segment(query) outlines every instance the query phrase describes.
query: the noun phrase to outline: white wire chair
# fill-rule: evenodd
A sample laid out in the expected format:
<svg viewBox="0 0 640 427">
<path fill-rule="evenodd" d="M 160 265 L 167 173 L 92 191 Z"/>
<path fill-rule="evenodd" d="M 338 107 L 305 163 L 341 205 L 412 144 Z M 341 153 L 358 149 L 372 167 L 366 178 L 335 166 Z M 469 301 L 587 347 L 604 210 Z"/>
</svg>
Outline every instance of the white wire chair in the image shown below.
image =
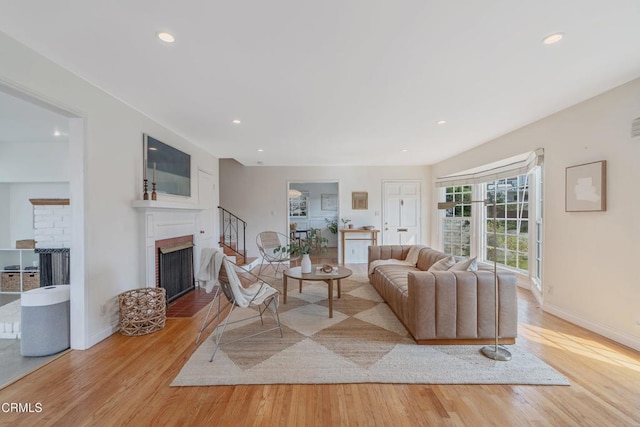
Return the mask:
<svg viewBox="0 0 640 427">
<path fill-rule="evenodd" d="M 296 260 L 299 258 L 288 253 L 287 249 L 290 247 L 291 239 L 283 234 L 273 231 L 265 231 L 258 234 L 256 238 L 256 243 L 260 254 L 264 261 L 266 261 L 268 266 L 271 266 L 275 272 L 275 276 L 276 278 L 281 271 L 281 267 L 284 263 Z M 258 272 L 258 276 L 262 275 L 262 271 L 266 267 L 263 261 Z"/>
<path fill-rule="evenodd" d="M 283 334 L 278 312 L 279 298 L 279 291 L 247 270 L 236 265 L 224 255 L 218 276 L 219 287 L 215 289 L 215 294 L 201 328 L 196 339 L 197 344 L 203 332 L 214 320 L 219 320 L 214 330 L 215 346 L 210 361 L 211 362 L 220 346 L 246 339 L 279 329 L 281 338 Z M 222 338 L 228 325 L 249 320 L 259 317 L 264 326 L 263 313 L 268 310 L 277 325 L 264 330 L 226 342 L 222 342 Z M 257 314 L 237 320 L 229 321 L 235 307 L 253 307 L 257 309 Z M 231 303 L 231 307 L 225 317 L 221 319 L 226 308 L 221 302 L 222 294 Z M 236 271 L 241 271 L 243 277 L 248 278 L 254 282 L 244 287 Z M 217 307 L 215 315 L 209 320 L 213 307 Z"/>
</svg>

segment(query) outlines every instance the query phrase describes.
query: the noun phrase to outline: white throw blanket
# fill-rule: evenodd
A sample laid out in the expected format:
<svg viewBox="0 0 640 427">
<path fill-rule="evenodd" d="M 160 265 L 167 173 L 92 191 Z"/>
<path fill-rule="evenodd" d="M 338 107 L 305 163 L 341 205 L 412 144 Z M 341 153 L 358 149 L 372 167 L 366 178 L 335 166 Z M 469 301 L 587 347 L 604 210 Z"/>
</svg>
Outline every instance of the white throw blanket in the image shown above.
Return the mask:
<svg viewBox="0 0 640 427">
<path fill-rule="evenodd" d="M 266 283 L 261 281 L 253 283 L 245 288 L 237 275 L 234 265 L 226 258 L 224 258 L 224 264 L 234 297 L 235 301 L 234 301 L 237 306 L 245 308 L 251 304 L 258 305 L 263 303 L 265 299 L 277 293 L 278 291 Z M 273 301 L 274 307 L 271 307 L 271 310 L 277 308 L 277 297 Z"/>
<path fill-rule="evenodd" d="M 411 266 L 415 267 L 415 264 L 413 264 L 407 261 L 394 259 L 387 259 L 383 260 L 375 260 L 369 264 L 369 274 L 372 275 L 376 268 L 382 265 L 398 265 Z"/>
<path fill-rule="evenodd" d="M 382 260 L 375 260 L 369 264 L 369 275 L 373 274 L 376 268 L 382 265 L 402 265 L 416 267 L 420 250 L 427 247 L 426 245 L 415 245 L 410 248 L 405 260 L 390 259 Z"/>
<path fill-rule="evenodd" d="M 222 250 L 215 248 L 204 248 L 201 253 L 200 266 L 195 279 L 204 283 L 206 292 L 209 293 L 213 290 L 214 285 L 218 283 L 218 275 L 224 256 Z"/>
</svg>

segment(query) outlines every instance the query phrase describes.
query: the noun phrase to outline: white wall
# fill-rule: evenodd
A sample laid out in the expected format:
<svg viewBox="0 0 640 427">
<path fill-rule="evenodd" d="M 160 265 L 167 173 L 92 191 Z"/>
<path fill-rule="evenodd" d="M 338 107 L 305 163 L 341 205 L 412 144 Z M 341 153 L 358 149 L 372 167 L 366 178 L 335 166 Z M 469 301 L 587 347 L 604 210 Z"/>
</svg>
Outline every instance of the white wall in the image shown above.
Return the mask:
<svg viewBox="0 0 640 427">
<path fill-rule="evenodd" d="M 33 211 L 29 198 L 69 198 L 68 180 L 70 175 L 69 158 L 69 144 L 65 142 L 27 143 L 1 142 L 0 147 L 0 184 L 5 192 L 0 191 L 0 247 L 7 248 L 15 248 L 15 240 L 33 239 Z M 6 214 L 2 214 L 2 209 L 6 210 Z"/>
<path fill-rule="evenodd" d="M 69 145 L 65 143 L 0 143 L 0 182 L 67 182 L 70 176 L 69 157 Z"/>
<path fill-rule="evenodd" d="M 640 140 L 631 140 L 630 133 L 632 119 L 640 117 L 640 79 L 638 79 L 433 166 L 433 177 L 443 176 L 541 147 L 545 149 L 544 178 L 544 256 L 543 260 L 544 300 L 543 309 L 629 346 L 640 349 L 640 282 L 637 264 L 640 253 L 640 198 L 637 193 L 640 180 Z M 571 166 L 601 160 L 607 160 L 607 212 L 565 212 L 565 168 Z M 437 222 L 431 221 L 432 236 L 436 236 Z M 433 241 L 432 246 L 439 246 L 439 242 Z M 434 204 L 438 194 L 434 191 Z M 435 204 L 431 210 L 435 215 Z"/>
<path fill-rule="evenodd" d="M 0 247 L 8 247 L 10 240 L 10 212 L 9 193 L 10 195 L 9 185 L 7 184 L 0 183 Z"/>
<path fill-rule="evenodd" d="M 381 217 L 382 209 L 382 180 L 412 179 L 421 181 L 423 206 L 425 201 L 431 198 L 430 182 L 431 182 L 430 168 L 425 166 L 403 166 L 393 167 L 371 166 L 327 167 L 245 167 L 233 160 L 220 160 L 220 196 L 221 206 L 236 214 L 248 222 L 247 235 L 247 247 L 249 256 L 258 256 L 255 241 L 256 234 L 266 229 L 286 233 L 288 215 L 287 182 L 324 181 L 335 181 L 339 183 L 339 207 L 338 216 L 350 218 L 355 226 L 372 225 L 379 229 L 382 225 Z M 363 242 L 351 242 L 348 247 L 346 263 L 367 263 L 367 244 Z M 351 210 L 351 191 L 368 191 L 368 210 Z M 427 241 L 427 208 L 422 209 L 422 242 Z"/>
<path fill-rule="evenodd" d="M 71 248 L 73 268 L 84 270 L 84 275 L 74 282 L 72 273 L 72 347 L 85 349 L 113 333 L 117 324 L 117 295 L 123 291 L 142 286 L 141 279 L 144 275 L 143 259 L 139 243 L 141 239 L 140 212 L 131 207 L 132 200 L 142 198 L 142 133 L 146 132 L 166 143 L 190 154 L 193 160 L 192 173 L 202 168 L 218 179 L 217 159 L 161 125 L 5 35 L 0 32 L 0 55 L 3 64 L 0 70 L 0 82 L 28 92 L 82 118 L 83 126 L 72 124 L 71 129 L 81 133 L 78 144 L 71 135 L 70 154 L 72 174 L 70 180 L 72 209 L 84 209 L 76 211 L 82 218 L 73 217 L 74 232 L 81 234 L 72 241 L 81 243 Z M 82 313 L 82 319 L 74 319 L 74 313 Z M 101 314 L 102 305 L 106 308 L 107 314 Z M 193 197 L 186 202 L 196 202 Z"/>
</svg>

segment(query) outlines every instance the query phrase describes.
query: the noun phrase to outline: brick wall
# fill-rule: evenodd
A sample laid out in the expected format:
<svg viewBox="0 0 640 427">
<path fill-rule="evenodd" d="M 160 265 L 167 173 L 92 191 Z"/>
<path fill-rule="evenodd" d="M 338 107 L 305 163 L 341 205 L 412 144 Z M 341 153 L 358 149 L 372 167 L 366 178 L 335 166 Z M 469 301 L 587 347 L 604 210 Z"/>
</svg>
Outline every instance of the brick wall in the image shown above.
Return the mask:
<svg viewBox="0 0 640 427">
<path fill-rule="evenodd" d="M 71 240 L 71 210 L 69 204 L 34 204 L 33 208 L 34 222 L 34 238 L 36 241 L 36 248 L 69 248 Z"/>
</svg>

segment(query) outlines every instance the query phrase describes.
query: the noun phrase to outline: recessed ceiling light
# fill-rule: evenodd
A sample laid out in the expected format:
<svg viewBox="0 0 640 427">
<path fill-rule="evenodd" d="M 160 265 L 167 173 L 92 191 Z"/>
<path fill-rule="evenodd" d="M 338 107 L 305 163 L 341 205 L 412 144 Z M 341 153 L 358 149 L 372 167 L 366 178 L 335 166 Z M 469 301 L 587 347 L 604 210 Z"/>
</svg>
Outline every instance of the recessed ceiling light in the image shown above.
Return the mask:
<svg viewBox="0 0 640 427">
<path fill-rule="evenodd" d="M 54 136 L 61 136 L 61 132 L 57 130 L 54 131 Z"/>
<path fill-rule="evenodd" d="M 401 152 L 407 152 L 410 150 L 406 149 L 402 149 Z"/>
<path fill-rule="evenodd" d="M 445 120 L 438 120 L 436 123 L 436 124 L 441 125 L 443 125 L 447 123 L 447 121 Z"/>
<path fill-rule="evenodd" d="M 239 124 L 242 122 L 238 119 L 235 119 L 231 121 L 233 122 L 231 123 L 235 124 Z"/>
<path fill-rule="evenodd" d="M 256 151 L 260 152 L 264 152 L 264 149 L 259 149 Z"/>
<path fill-rule="evenodd" d="M 549 45 L 554 44 L 558 42 L 563 39 L 564 35 L 562 32 L 558 32 L 547 36 L 543 38 L 542 43 L 546 45 Z"/>
<path fill-rule="evenodd" d="M 166 32 L 161 32 L 157 34 L 158 38 L 164 42 L 168 43 L 172 43 L 175 41 L 175 37 L 171 34 Z"/>
</svg>

